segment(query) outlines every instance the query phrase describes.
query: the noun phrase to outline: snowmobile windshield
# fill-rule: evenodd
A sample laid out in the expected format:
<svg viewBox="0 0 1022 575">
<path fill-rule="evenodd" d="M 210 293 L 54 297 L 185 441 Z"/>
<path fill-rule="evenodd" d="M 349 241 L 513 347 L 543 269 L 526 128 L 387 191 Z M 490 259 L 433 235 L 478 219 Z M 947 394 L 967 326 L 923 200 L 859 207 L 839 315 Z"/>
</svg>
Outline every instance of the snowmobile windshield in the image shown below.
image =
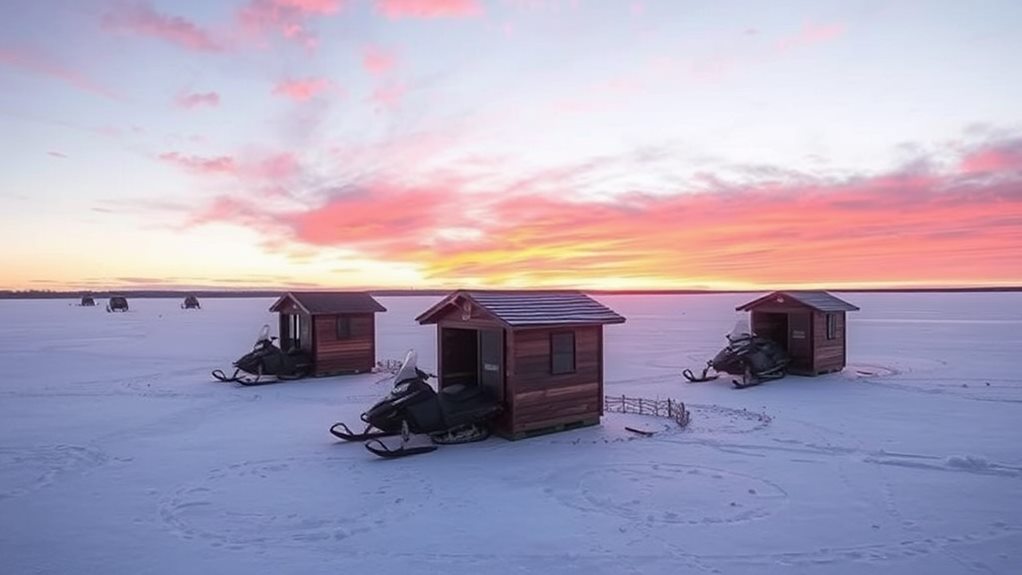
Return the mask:
<svg viewBox="0 0 1022 575">
<path fill-rule="evenodd" d="M 266 341 L 269 341 L 269 324 L 264 324 L 259 333 L 256 344 Z"/>
<path fill-rule="evenodd" d="M 413 350 L 409 350 L 400 369 L 395 376 L 394 381 L 396 385 L 408 380 L 413 380 L 418 378 L 417 367 L 417 352 Z"/>
<path fill-rule="evenodd" d="M 731 342 L 751 337 L 751 331 L 747 320 L 743 319 L 737 321 L 735 326 L 731 332 L 725 337 Z"/>
</svg>

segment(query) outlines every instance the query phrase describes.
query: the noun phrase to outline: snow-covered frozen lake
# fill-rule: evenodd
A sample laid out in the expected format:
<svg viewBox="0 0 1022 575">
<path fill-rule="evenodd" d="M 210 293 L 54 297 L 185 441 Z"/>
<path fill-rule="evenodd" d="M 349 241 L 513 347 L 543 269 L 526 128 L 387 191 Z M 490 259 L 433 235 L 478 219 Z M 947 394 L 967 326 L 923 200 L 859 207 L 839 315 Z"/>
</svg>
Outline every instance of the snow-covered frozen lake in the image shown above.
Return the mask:
<svg viewBox="0 0 1022 575">
<path fill-rule="evenodd" d="M 628 318 L 628 324 L 606 327 L 606 393 L 682 399 L 693 413 L 689 428 L 681 431 L 638 416 L 606 415 L 602 426 L 514 442 L 496 438 L 400 460 L 378 460 L 357 444 L 339 444 L 326 431 L 337 420 L 356 422 L 361 411 L 389 389 L 379 375 L 328 378 L 250 388 L 212 382 L 208 374 L 249 350 L 260 326 L 273 321 L 268 299 L 206 299 L 198 312 L 180 310 L 178 300 L 132 299 L 132 312 L 118 315 L 61 301 L 0 301 L 0 359 L 0 573 L 258 574 L 559 573 L 597 574 L 719 573 L 896 574 L 1022 573 L 1022 294 L 847 294 L 863 311 L 850 314 L 847 370 L 815 379 L 794 377 L 737 392 L 724 381 L 684 384 L 681 368 L 698 368 L 719 349 L 738 315 L 732 310 L 753 295 L 607 296 L 598 298 Z M 435 367 L 435 328 L 413 322 L 437 297 L 378 298 L 390 311 L 378 316 L 378 358 L 398 358 L 414 346 L 425 369 Z M 622 429 L 637 421 L 661 432 L 643 439 Z"/>
</svg>

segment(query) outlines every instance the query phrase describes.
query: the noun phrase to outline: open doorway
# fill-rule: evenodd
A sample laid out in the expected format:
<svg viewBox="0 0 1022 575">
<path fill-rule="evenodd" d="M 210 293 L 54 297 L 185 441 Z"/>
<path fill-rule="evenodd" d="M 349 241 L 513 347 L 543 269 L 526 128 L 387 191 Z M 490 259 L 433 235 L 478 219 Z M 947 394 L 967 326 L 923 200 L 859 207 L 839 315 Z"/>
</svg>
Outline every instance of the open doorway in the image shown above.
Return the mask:
<svg viewBox="0 0 1022 575">
<path fill-rule="evenodd" d="M 756 312 L 755 323 L 754 321 L 753 330 L 758 336 L 766 338 L 780 345 L 787 351 L 788 345 L 788 314 L 784 313 L 774 313 Z"/>
<path fill-rule="evenodd" d="M 496 398 L 503 400 L 504 394 L 504 342 L 502 330 L 482 330 L 444 327 L 440 330 L 441 344 L 440 374 L 443 387 L 459 384 L 469 386 L 481 386 Z"/>
</svg>

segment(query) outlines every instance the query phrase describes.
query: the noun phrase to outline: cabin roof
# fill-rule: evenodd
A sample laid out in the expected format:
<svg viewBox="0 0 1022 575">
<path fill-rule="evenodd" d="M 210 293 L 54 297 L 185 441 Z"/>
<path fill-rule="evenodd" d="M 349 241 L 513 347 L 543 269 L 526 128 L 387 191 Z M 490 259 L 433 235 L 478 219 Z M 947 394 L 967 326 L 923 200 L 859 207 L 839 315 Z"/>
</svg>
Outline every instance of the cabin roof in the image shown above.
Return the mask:
<svg viewBox="0 0 1022 575">
<path fill-rule="evenodd" d="M 278 312 L 286 301 L 293 301 L 298 308 L 311 315 L 350 313 L 367 313 L 386 312 L 385 308 L 374 299 L 369 293 L 363 292 L 289 292 L 282 296 L 271 306 L 269 311 Z"/>
<path fill-rule="evenodd" d="M 749 311 L 755 308 L 775 303 L 782 303 L 785 297 L 817 311 L 826 312 L 849 311 L 858 311 L 860 308 L 824 291 L 777 291 L 735 308 L 739 311 Z"/>
<path fill-rule="evenodd" d="M 436 323 L 444 312 L 451 306 L 457 306 L 466 301 L 481 308 L 508 327 L 532 327 L 587 324 L 595 325 L 625 323 L 625 318 L 592 298 L 579 292 L 492 291 L 460 290 L 449 295 L 415 319 L 421 324 Z"/>
</svg>

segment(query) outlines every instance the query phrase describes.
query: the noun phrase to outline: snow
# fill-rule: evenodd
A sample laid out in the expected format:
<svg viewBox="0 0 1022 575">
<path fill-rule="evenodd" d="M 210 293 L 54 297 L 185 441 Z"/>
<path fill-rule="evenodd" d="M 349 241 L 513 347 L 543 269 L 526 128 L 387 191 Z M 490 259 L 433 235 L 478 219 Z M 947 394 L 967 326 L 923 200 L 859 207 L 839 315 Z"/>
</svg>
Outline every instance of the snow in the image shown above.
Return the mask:
<svg viewBox="0 0 1022 575">
<path fill-rule="evenodd" d="M 1022 410 L 1022 381 L 1016 362 L 1022 345 L 1022 294 L 846 294 L 862 311 L 849 314 L 849 367 L 842 373 L 814 378 L 791 377 L 737 392 L 725 378 L 701 384 L 684 383 L 681 368 L 700 368 L 722 345 L 748 295 L 599 297 L 629 322 L 605 329 L 607 394 L 684 400 L 693 416 L 687 430 L 647 416 L 608 414 L 602 425 L 515 442 L 494 438 L 401 460 L 377 460 L 359 445 L 338 443 L 326 430 L 336 421 L 357 422 L 360 412 L 389 389 L 381 374 L 318 379 L 252 388 L 212 382 L 208 370 L 225 367 L 250 348 L 262 324 L 274 324 L 267 299 L 204 299 L 202 311 L 181 311 L 178 300 L 133 299 L 128 314 L 74 306 L 68 301 L 2 301 L 0 340 L 5 376 L 0 384 L 0 572 L 20 573 L 324 573 L 668 573 L 949 574 L 1022 572 L 1022 453 L 1018 423 Z M 389 311 L 378 316 L 378 358 L 399 359 L 413 347 L 423 370 L 435 370 L 435 330 L 412 321 L 438 297 L 380 298 Z M 625 426 L 656 432 L 649 438 L 627 431 Z"/>
</svg>

